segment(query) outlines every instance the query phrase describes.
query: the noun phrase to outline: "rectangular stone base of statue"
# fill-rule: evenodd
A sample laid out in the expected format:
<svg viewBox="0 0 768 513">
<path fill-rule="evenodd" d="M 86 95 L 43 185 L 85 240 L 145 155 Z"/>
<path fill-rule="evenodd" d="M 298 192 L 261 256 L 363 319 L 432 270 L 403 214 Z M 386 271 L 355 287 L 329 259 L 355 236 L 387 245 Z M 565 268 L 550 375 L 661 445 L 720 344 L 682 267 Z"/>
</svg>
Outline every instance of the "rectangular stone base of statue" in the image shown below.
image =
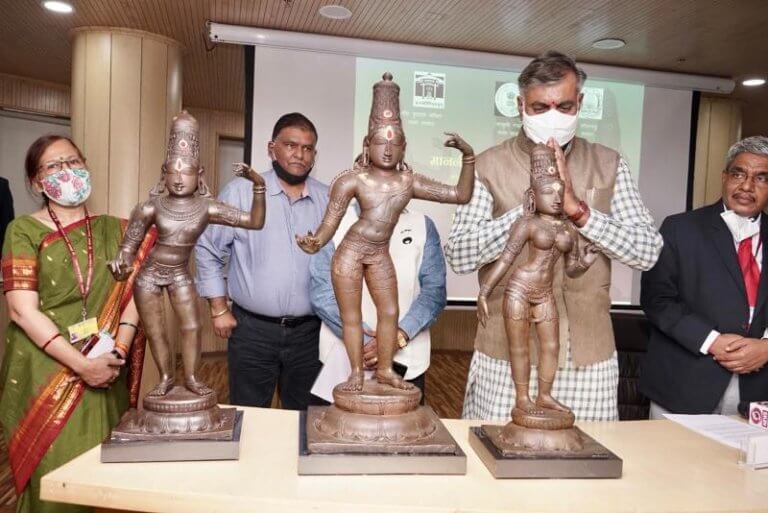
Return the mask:
<svg viewBox="0 0 768 513">
<path fill-rule="evenodd" d="M 598 442 L 577 428 L 585 443 L 583 450 L 571 453 L 556 452 L 512 451 L 501 451 L 492 440 L 498 437 L 503 426 L 484 425 L 479 427 L 471 427 L 469 431 L 469 441 L 472 448 L 495 478 L 527 478 L 588 479 L 621 478 L 623 461 Z"/>
<path fill-rule="evenodd" d="M 314 429 L 314 421 L 327 407 L 310 406 L 307 412 L 301 412 L 299 422 L 298 475 L 412 475 L 416 474 L 431 475 L 466 475 L 466 456 L 454 439 L 429 407 L 425 407 L 438 423 L 438 432 L 426 443 L 421 445 L 420 452 L 404 453 L 408 448 L 401 445 L 396 453 L 390 448 L 370 446 L 366 449 L 362 443 L 355 447 L 350 447 L 350 442 L 336 442 Z M 322 449 L 323 453 L 312 451 L 312 447 Z M 450 452 L 446 452 L 446 447 L 451 447 Z M 431 450 L 423 450 L 431 445 Z"/>
<path fill-rule="evenodd" d="M 110 435 L 101 445 L 101 463 L 136 462 L 187 461 L 225 460 L 239 460 L 239 446 L 243 420 L 243 411 L 236 411 L 231 440 L 163 440 L 153 441 L 149 440 L 133 441 L 113 440 Z"/>
</svg>

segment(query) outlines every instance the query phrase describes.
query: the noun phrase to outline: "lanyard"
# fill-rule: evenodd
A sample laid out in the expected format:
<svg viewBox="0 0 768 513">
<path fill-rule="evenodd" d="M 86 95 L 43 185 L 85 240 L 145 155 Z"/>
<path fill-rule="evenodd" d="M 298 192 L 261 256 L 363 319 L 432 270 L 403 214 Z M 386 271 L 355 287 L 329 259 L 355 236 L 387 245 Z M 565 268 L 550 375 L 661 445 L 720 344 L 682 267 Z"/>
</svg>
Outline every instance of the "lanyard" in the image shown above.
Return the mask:
<svg viewBox="0 0 768 513">
<path fill-rule="evenodd" d="M 90 217 L 86 207 L 85 212 L 86 237 L 87 245 L 87 278 L 84 280 L 76 252 L 70 240 L 66 234 L 58 218 L 52 209 L 48 205 L 48 212 L 64 242 L 70 255 L 75 274 L 79 287 L 82 300 L 82 317 L 85 322 L 87 315 L 87 298 L 91 288 L 93 275 L 94 261 L 93 238 Z"/>
</svg>

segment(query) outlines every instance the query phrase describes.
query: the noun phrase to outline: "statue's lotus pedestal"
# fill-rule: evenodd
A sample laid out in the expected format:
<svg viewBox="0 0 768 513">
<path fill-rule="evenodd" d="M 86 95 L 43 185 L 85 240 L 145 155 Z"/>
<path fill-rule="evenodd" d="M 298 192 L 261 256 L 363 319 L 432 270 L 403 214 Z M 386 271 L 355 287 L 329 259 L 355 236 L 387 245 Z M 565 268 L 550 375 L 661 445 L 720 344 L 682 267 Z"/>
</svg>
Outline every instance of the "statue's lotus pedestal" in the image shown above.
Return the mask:
<svg viewBox="0 0 768 513">
<path fill-rule="evenodd" d="M 547 410 L 540 414 L 528 414 L 516 408 L 512 412 L 512 420 L 505 426 L 484 425 L 470 428 L 469 440 L 472 447 L 495 478 L 620 478 L 622 473 L 622 460 L 609 450 L 574 425 L 574 415 L 570 412 Z"/>
<path fill-rule="evenodd" d="M 410 390 L 400 390 L 366 379 L 362 392 L 343 391 L 339 385 L 333 391 L 335 403 L 331 406 L 311 407 L 301 414 L 299 424 L 299 450 L 298 473 L 302 475 L 416 474 L 466 474 L 466 456 L 431 408 L 419 405 L 422 392 L 417 388 Z"/>
<path fill-rule="evenodd" d="M 125 413 L 117 426 L 102 444 L 101 462 L 193 461 L 208 460 L 239 460 L 239 444 L 242 425 L 242 412 L 232 408 L 222 408 L 218 407 L 215 391 L 202 396 L 193 393 L 181 386 L 175 386 L 164 396 L 146 396 L 143 401 L 144 410 L 132 409 Z"/>
</svg>

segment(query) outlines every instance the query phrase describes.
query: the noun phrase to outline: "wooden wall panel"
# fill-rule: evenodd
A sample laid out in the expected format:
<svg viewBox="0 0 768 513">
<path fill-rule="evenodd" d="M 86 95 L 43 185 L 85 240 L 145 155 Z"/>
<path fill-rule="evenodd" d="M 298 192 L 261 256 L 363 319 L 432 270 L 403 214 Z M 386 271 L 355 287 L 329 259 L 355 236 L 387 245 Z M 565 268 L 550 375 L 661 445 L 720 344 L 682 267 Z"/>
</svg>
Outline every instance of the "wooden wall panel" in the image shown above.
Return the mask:
<svg viewBox="0 0 768 513">
<path fill-rule="evenodd" d="M 432 351 L 442 350 L 465 351 L 473 351 L 475 334 L 477 329 L 477 322 L 476 309 L 471 309 L 445 310 L 438 318 L 431 328 L 431 341 Z"/>
<path fill-rule="evenodd" d="M 745 103 L 742 112 L 742 136 L 746 137 L 759 135 L 764 136 L 768 136 L 768 91 L 752 90 L 747 91 L 748 88 L 742 86 L 741 91 L 737 90 L 736 94 Z M 761 89 L 766 89 L 765 86 Z"/>
<path fill-rule="evenodd" d="M 105 32 L 95 32 L 85 34 L 86 43 L 85 54 L 85 81 L 86 97 L 84 115 L 84 134 L 82 139 L 74 139 L 87 158 L 89 170 L 91 171 L 92 191 L 89 204 L 94 212 L 109 212 L 109 152 L 111 53 L 112 34 Z"/>
<path fill-rule="evenodd" d="M 127 217 L 133 207 L 140 199 L 144 199 L 160 178 L 170 120 L 181 108 L 181 48 L 177 43 L 164 37 L 140 31 L 116 28 L 99 28 L 85 27 L 75 31 L 72 123 L 74 138 L 86 154 L 94 179 L 94 194 L 92 205 L 94 210 Z"/>
<path fill-rule="evenodd" d="M 741 138 L 742 105 L 740 101 L 719 97 L 702 96 L 700 104 L 697 132 L 694 180 L 694 208 L 709 204 L 720 198 L 722 189 L 722 172 L 724 168 L 726 153 L 730 146 Z"/>
<path fill-rule="evenodd" d="M 68 117 L 70 109 L 70 88 L 66 85 L 47 82 L 11 75 L 0 73 L 0 107 L 19 111 L 63 117 Z"/>
<path fill-rule="evenodd" d="M 708 141 L 710 132 L 711 103 L 703 98 L 700 102 L 697 123 L 697 131 L 694 166 L 694 176 L 692 206 L 694 208 L 698 208 L 706 204 L 707 177 L 707 170 L 708 166 L 707 161 L 709 149 Z"/>
<path fill-rule="evenodd" d="M 73 43 L 73 57 L 71 87 L 71 112 L 67 114 L 71 116 L 71 134 L 74 142 L 83 141 L 85 134 L 86 81 L 86 66 L 87 60 L 86 53 L 87 39 L 84 37 L 75 37 Z"/>
<path fill-rule="evenodd" d="M 220 111 L 190 107 L 189 111 L 198 121 L 200 125 L 201 160 L 205 170 L 206 181 L 214 192 L 218 191 L 217 179 L 218 175 L 217 162 L 218 142 L 221 137 L 239 139 L 244 138 L 244 115 L 238 112 Z"/>
<path fill-rule="evenodd" d="M 148 39 L 142 39 L 141 86 L 141 118 L 139 198 L 146 198 L 148 193 L 161 177 L 161 167 L 165 154 L 165 150 L 168 133 L 165 123 L 158 121 L 167 119 L 167 83 L 166 79 L 167 67 L 167 46 L 159 42 Z"/>
<path fill-rule="evenodd" d="M 124 34 L 112 34 L 112 73 L 110 103 L 109 186 L 109 210 L 111 214 L 126 218 L 130 215 L 131 210 L 142 197 L 139 190 L 139 176 L 140 160 L 139 155 L 140 135 L 141 75 L 135 71 L 141 69 L 142 49 L 142 41 L 140 37 Z"/>
</svg>

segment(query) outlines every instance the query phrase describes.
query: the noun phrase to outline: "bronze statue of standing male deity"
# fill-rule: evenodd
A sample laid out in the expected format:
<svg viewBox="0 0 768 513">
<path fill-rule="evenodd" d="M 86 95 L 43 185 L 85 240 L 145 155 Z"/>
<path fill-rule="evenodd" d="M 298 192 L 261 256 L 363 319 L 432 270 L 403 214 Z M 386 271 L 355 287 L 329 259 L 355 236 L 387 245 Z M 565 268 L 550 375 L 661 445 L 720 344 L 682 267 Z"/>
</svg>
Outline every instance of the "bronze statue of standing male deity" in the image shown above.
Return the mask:
<svg viewBox="0 0 768 513">
<path fill-rule="evenodd" d="M 397 340 L 399 316 L 396 274 L 389 251 L 390 238 L 401 213 L 412 198 L 445 203 L 463 204 L 471 200 L 474 184 L 474 156 L 472 148 L 457 134 L 449 134 L 444 146 L 457 148 L 464 156 L 457 186 L 446 185 L 414 172 L 404 161 L 406 141 L 400 117 L 399 96 L 400 89 L 388 72 L 374 86 L 368 132 L 363 141 L 363 152 L 352 168 L 339 174 L 332 183 L 329 204 L 317 233 L 297 237 L 297 242 L 304 251 L 314 254 L 333 237 L 352 199 L 356 199 L 360 209 L 359 218 L 349 229 L 333 255 L 331 266 L 331 278 L 342 321 L 343 339 L 351 366 L 351 373 L 347 381 L 336 386 L 333 391 L 334 403 L 331 407 L 310 407 L 307 415 L 306 430 L 310 453 L 339 453 L 454 454 L 458 448 L 431 408 L 419 405 L 421 391 L 394 371 L 392 365 Z M 361 304 L 364 278 L 377 310 L 377 366 L 372 380 L 364 380 L 363 335 Z M 366 473 L 378 473 L 373 467 L 367 467 Z M 349 473 L 343 468 L 334 468 L 334 472 Z"/>
<path fill-rule="evenodd" d="M 471 199 L 474 182 L 474 154 L 472 149 L 458 134 L 449 134 L 444 146 L 457 148 L 463 155 L 463 162 L 457 186 L 449 186 L 414 172 L 404 161 L 406 141 L 400 117 L 399 86 L 392 81 L 392 75 L 387 73 L 374 86 L 368 133 L 363 140 L 363 155 L 350 170 L 341 172 L 332 182 L 329 205 L 317 233 L 296 237 L 299 244 L 307 253 L 315 253 L 332 238 L 353 197 L 360 206 L 360 218 L 349 230 L 332 257 L 332 281 L 342 320 L 343 338 L 352 368 L 349 380 L 341 386 L 343 390 L 360 391 L 363 387 L 363 333 L 361 307 L 362 283 L 364 278 L 377 309 L 377 336 L 378 348 L 375 380 L 404 390 L 413 387 L 392 370 L 392 363 L 397 339 L 398 305 L 396 275 L 389 252 L 390 238 L 401 213 L 412 198 L 444 203 L 465 204 Z"/>
<path fill-rule="evenodd" d="M 235 174 L 253 182 L 253 203 L 250 213 L 214 200 L 203 178 L 204 170 L 200 162 L 199 127 L 196 119 L 183 110 L 173 121 L 160 181 L 150 194 L 150 199 L 137 205 L 132 212 L 127 230 L 116 258 L 108 264 L 116 279 L 124 281 L 130 273 L 135 254 L 146 233 L 154 226 L 157 231 L 156 243 L 139 269 L 134 292 L 135 302 L 160 374 L 160 382 L 144 400 L 145 410 L 180 413 L 182 409 L 216 406 L 216 394 L 196 377 L 201 351 L 201 328 L 198 309 L 198 297 L 188 266 L 190 255 L 198 238 L 210 223 L 256 230 L 263 228 L 265 216 L 265 187 L 263 178 L 246 164 L 235 164 Z M 179 320 L 185 389 L 200 399 L 189 398 L 180 387 L 173 387 L 174 376 L 172 347 L 166 335 L 164 316 L 164 290 Z M 163 421 L 153 428 L 159 431 L 179 428 Z M 185 397 L 183 404 L 173 405 L 172 395 L 178 399 L 180 393 Z M 211 422 L 203 422 L 193 429 L 202 430 Z"/>
<path fill-rule="evenodd" d="M 575 450 L 582 446 L 576 431 L 568 429 L 574 425 L 574 416 L 570 409 L 556 400 L 551 393 L 558 365 L 559 345 L 559 320 L 553 290 L 554 267 L 561 254 L 565 254 L 565 274 L 571 278 L 578 278 L 594 263 L 598 255 L 597 249 L 592 243 L 582 244 L 581 237 L 571 222 L 565 218 L 563 209 L 564 183 L 558 174 L 554 151 L 545 145 L 537 144 L 531 152 L 531 170 L 530 187 L 525 193 L 524 215 L 512 225 L 506 246 L 481 285 L 478 301 L 478 319 L 484 326 L 489 316 L 487 298 L 508 271 L 527 244 L 528 248 L 527 260 L 513 269 L 506 286 L 502 310 L 509 347 L 511 368 L 516 395 L 511 422 L 502 431 L 502 440 L 512 445 L 537 449 Z M 529 350 L 529 332 L 531 323 L 535 326 L 538 343 L 538 394 L 534 402 L 530 397 L 529 388 L 531 361 Z"/>
</svg>

